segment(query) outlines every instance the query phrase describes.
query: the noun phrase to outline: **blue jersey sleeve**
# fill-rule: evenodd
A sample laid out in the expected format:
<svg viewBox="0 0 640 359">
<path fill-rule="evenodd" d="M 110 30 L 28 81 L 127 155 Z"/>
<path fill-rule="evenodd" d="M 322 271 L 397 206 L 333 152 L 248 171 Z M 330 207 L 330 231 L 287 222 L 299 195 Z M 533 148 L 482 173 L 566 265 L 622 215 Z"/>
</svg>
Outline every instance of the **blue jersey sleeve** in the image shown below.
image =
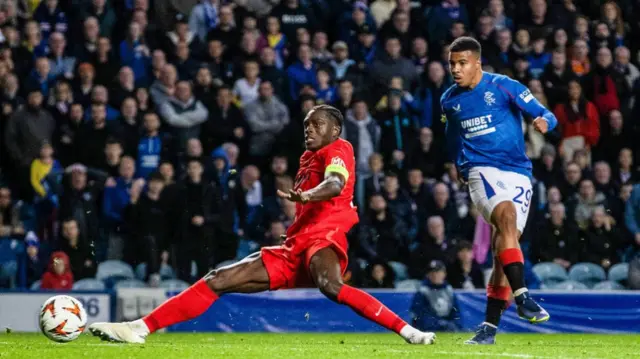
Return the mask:
<svg viewBox="0 0 640 359">
<path fill-rule="evenodd" d="M 515 104 L 521 111 L 521 112 L 534 119 L 538 117 L 544 118 L 548 124 L 548 131 L 553 130 L 557 125 L 557 120 L 553 113 L 543 106 L 533 95 L 528 88 L 519 82 L 504 76 L 504 79 L 500 85 L 507 94 L 513 104 Z"/>
</svg>

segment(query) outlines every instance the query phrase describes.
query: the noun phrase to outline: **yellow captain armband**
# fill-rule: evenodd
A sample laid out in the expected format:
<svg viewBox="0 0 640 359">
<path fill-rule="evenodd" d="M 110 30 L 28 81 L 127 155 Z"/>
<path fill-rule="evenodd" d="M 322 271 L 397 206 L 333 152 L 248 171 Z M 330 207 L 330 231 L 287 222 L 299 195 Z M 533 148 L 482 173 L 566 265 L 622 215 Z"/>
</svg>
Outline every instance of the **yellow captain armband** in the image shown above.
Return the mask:
<svg viewBox="0 0 640 359">
<path fill-rule="evenodd" d="M 446 123 L 447 119 L 445 114 L 442 114 L 440 120 L 442 123 Z"/>
<path fill-rule="evenodd" d="M 325 170 L 325 176 L 330 173 L 337 173 L 343 176 L 345 181 L 347 181 L 349 177 L 349 173 L 343 160 L 339 157 L 335 157 L 331 159 L 331 164 L 328 165 Z"/>
</svg>

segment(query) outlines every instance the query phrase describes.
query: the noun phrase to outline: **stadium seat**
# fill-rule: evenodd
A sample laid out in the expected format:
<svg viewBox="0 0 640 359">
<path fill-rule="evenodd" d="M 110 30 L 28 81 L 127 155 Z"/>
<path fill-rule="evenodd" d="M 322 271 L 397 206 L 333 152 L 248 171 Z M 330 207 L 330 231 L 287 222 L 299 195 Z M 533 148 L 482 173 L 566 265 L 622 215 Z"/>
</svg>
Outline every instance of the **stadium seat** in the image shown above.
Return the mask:
<svg viewBox="0 0 640 359">
<path fill-rule="evenodd" d="M 148 287 L 146 283 L 136 279 L 125 279 L 119 281 L 115 283 L 114 288 L 114 289 L 131 288 L 144 288 Z"/>
<path fill-rule="evenodd" d="M 617 282 L 608 280 L 609 281 L 604 281 L 596 284 L 592 289 L 595 290 L 601 290 L 605 291 L 612 290 L 624 290 L 625 288 L 623 285 Z"/>
<path fill-rule="evenodd" d="M 418 280 L 409 279 L 407 280 L 399 281 L 395 283 L 395 288 L 399 290 L 417 290 L 420 286 L 422 281 Z"/>
<path fill-rule="evenodd" d="M 41 284 L 41 280 L 37 280 L 30 286 L 30 290 L 40 290 Z"/>
<path fill-rule="evenodd" d="M 395 280 L 398 281 L 402 281 L 408 278 L 408 269 L 406 265 L 402 263 L 393 261 L 391 261 L 387 263 L 389 264 L 389 265 L 393 270 L 395 274 Z"/>
<path fill-rule="evenodd" d="M 124 262 L 117 260 L 108 260 L 99 264 L 97 270 L 96 279 L 101 280 L 106 280 L 110 278 L 125 279 L 134 279 L 134 272 L 131 266 Z"/>
<path fill-rule="evenodd" d="M 629 273 L 629 263 L 619 263 L 614 265 L 609 269 L 608 276 L 608 280 L 616 282 L 623 284 L 628 281 Z"/>
<path fill-rule="evenodd" d="M 160 283 L 160 288 L 166 289 L 172 291 L 182 291 L 189 287 L 190 286 L 188 283 L 178 279 L 167 279 L 169 280 L 165 280 Z"/>
<path fill-rule="evenodd" d="M 548 288 L 554 285 L 569 279 L 569 278 L 564 268 L 558 264 L 551 262 L 542 262 L 544 263 L 539 263 L 533 266 L 532 270 L 540 280 L 542 282 L 543 286 Z"/>
<path fill-rule="evenodd" d="M 173 270 L 170 266 L 166 264 L 162 264 L 160 268 L 159 273 L 162 279 L 175 279 L 175 274 Z M 135 278 L 143 281 L 146 279 L 147 273 L 147 263 L 140 263 L 135 269 Z"/>
<path fill-rule="evenodd" d="M 75 282 L 72 289 L 75 290 L 83 290 L 102 291 L 106 289 L 105 283 L 101 281 L 93 278 L 85 278 Z"/>
<path fill-rule="evenodd" d="M 571 280 L 567 280 L 556 284 L 550 287 L 550 289 L 559 290 L 565 290 L 569 291 L 574 290 L 585 290 L 589 289 L 585 284 L 575 281 Z"/>
<path fill-rule="evenodd" d="M 584 262 L 585 263 L 578 263 L 574 265 L 570 268 L 569 275 L 570 279 L 584 284 L 591 289 L 596 283 L 606 280 L 606 275 L 604 269 L 600 266 L 596 264 Z"/>
</svg>

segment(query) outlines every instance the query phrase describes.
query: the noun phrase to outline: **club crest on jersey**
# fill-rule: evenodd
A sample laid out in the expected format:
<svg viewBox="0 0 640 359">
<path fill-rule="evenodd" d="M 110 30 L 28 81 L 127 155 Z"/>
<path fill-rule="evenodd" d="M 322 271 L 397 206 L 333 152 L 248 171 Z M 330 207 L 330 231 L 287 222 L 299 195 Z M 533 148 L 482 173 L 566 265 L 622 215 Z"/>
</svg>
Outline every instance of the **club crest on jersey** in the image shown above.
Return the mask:
<svg viewBox="0 0 640 359">
<path fill-rule="evenodd" d="M 331 165 L 335 165 L 338 166 L 345 168 L 346 168 L 346 166 L 343 160 L 339 157 L 333 157 L 331 161 Z"/>
<path fill-rule="evenodd" d="M 462 105 L 459 104 L 455 105 L 452 107 L 455 112 L 460 112 L 461 110 L 461 106 Z"/>
<path fill-rule="evenodd" d="M 487 105 L 490 106 L 496 103 L 496 100 L 493 93 L 488 91 L 484 93 L 484 99 Z"/>
</svg>

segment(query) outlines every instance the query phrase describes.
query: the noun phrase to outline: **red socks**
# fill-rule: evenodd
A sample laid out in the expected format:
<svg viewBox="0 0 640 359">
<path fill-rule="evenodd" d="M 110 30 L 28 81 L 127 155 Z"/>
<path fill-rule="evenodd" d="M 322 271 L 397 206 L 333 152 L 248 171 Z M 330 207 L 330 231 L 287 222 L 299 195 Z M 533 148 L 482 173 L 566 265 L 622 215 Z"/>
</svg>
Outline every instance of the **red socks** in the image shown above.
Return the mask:
<svg viewBox="0 0 640 359">
<path fill-rule="evenodd" d="M 372 296 L 365 292 L 347 285 L 343 285 L 338 295 L 337 299 L 338 303 L 346 305 L 352 308 L 357 314 L 399 334 L 402 329 L 407 323 L 400 318 L 393 312 Z"/>
<path fill-rule="evenodd" d="M 503 267 L 505 267 L 510 264 L 517 263 L 524 263 L 524 258 L 522 252 L 519 248 L 508 248 L 499 253 L 500 264 L 501 263 Z"/>
<path fill-rule="evenodd" d="M 203 278 L 181 293 L 169 299 L 154 310 L 142 319 L 151 333 L 174 324 L 182 322 L 198 317 L 203 313 L 218 299 L 218 295 L 211 290 Z"/>
</svg>

